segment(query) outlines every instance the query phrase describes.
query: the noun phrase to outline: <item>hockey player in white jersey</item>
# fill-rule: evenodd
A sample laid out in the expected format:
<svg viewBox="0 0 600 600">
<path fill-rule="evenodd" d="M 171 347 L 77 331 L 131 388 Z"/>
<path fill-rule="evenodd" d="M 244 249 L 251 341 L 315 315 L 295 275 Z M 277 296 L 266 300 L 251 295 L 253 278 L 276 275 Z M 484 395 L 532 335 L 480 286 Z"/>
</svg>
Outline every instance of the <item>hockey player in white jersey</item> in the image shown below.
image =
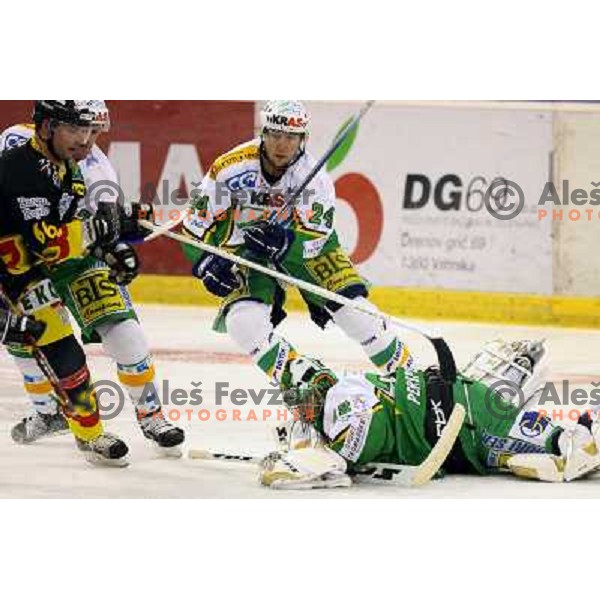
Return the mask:
<svg viewBox="0 0 600 600">
<path fill-rule="evenodd" d="M 184 232 L 193 238 L 251 258 L 298 278 L 368 305 L 368 287 L 341 247 L 334 226 L 336 197 L 333 183 L 326 173 L 319 171 L 293 211 L 284 212 L 286 197 L 301 185 L 316 163 L 306 149 L 309 117 L 303 103 L 296 101 L 269 101 L 261 112 L 260 137 L 238 146 L 218 158 L 207 173 L 183 223 Z M 193 274 L 202 280 L 208 292 L 224 299 L 214 326 L 217 331 L 227 332 L 273 381 L 280 382 L 283 366 L 295 349 L 273 330 L 285 317 L 285 289 L 272 278 L 252 270 L 238 269 L 228 260 L 186 247 L 187 256 L 194 262 Z M 314 321 L 322 328 L 331 320 L 361 346 L 373 364 L 385 372 L 394 372 L 398 366 L 409 366 L 412 360 L 406 347 L 382 320 L 351 308 L 324 301 L 321 297 L 302 291 L 302 296 Z"/>
<path fill-rule="evenodd" d="M 112 302 L 105 302 L 100 298 L 94 299 L 95 311 L 93 318 L 83 317 L 84 311 L 69 287 L 74 280 L 81 286 L 89 276 L 108 278 L 110 269 L 97 263 L 93 257 L 81 260 L 81 266 L 61 280 L 61 295 L 48 280 L 39 281 L 29 288 L 22 302 L 22 307 L 47 324 L 45 343 L 54 343 L 73 334 L 66 307 L 77 320 L 85 343 L 102 343 L 105 351 L 116 363 L 118 379 L 127 391 L 135 407 L 138 421 L 144 435 L 168 455 L 180 456 L 179 447 L 184 439 L 183 431 L 169 423 L 163 415 L 155 381 L 155 369 L 149 346 L 125 287 L 106 282 L 113 289 Z M 77 111 L 89 118 L 89 135 L 72 150 L 72 156 L 79 164 L 88 192 L 86 200 L 80 208 L 79 217 L 85 219 L 117 241 L 121 233 L 118 202 L 119 190 L 116 172 L 103 152 L 96 144 L 97 137 L 110 127 L 109 111 L 103 100 L 84 101 L 36 101 L 34 113 L 34 124 L 15 125 L 5 130 L 0 136 L 0 154 L 27 143 L 36 135 L 36 130 L 45 119 L 61 123 L 61 114 L 68 118 Z M 45 377 L 32 354 L 30 346 L 11 343 L 9 350 L 23 375 L 25 389 L 33 404 L 34 412 L 12 428 L 11 435 L 17 443 L 31 443 L 43 436 L 68 430 L 67 422 L 59 410 L 51 384 Z M 53 140 L 51 135 L 46 142 L 51 152 Z"/>
</svg>

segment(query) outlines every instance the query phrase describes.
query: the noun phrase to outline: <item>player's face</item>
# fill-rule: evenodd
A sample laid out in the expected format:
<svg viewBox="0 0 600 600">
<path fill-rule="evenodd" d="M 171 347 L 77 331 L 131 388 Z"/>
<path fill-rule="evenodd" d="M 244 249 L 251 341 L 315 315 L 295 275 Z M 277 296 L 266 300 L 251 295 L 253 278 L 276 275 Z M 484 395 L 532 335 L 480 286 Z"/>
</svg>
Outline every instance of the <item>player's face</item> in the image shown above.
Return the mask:
<svg viewBox="0 0 600 600">
<path fill-rule="evenodd" d="M 101 132 L 101 129 L 92 128 L 89 136 L 86 142 L 77 146 L 73 155 L 73 159 L 79 162 L 80 161 L 85 159 L 91 151 L 96 142 L 97 139 Z"/>
<path fill-rule="evenodd" d="M 294 159 L 299 150 L 302 140 L 302 135 L 296 134 L 272 131 L 266 131 L 263 136 L 265 150 L 268 160 L 277 168 L 284 168 Z"/>
<path fill-rule="evenodd" d="M 85 159 L 91 150 L 101 130 L 90 127 L 84 127 L 61 123 L 54 127 L 52 142 L 54 150 L 58 158 L 65 160 L 70 159 L 78 161 Z"/>
</svg>

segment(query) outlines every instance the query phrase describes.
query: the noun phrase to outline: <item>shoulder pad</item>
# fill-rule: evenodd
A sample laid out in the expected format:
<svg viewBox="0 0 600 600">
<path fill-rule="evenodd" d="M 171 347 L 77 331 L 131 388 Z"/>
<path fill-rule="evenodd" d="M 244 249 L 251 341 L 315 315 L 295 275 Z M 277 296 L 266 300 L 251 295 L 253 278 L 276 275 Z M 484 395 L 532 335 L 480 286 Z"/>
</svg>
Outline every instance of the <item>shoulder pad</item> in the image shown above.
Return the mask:
<svg viewBox="0 0 600 600">
<path fill-rule="evenodd" d="M 209 172 L 209 176 L 214 180 L 220 172 L 227 168 L 245 161 L 258 160 L 260 154 L 259 149 L 259 145 L 253 143 L 235 148 L 231 151 L 219 157 L 213 164 Z"/>
<path fill-rule="evenodd" d="M 9 127 L 0 134 L 0 153 L 13 148 L 23 145 L 34 135 L 35 129 L 33 125 L 29 124 L 20 124 Z"/>
</svg>

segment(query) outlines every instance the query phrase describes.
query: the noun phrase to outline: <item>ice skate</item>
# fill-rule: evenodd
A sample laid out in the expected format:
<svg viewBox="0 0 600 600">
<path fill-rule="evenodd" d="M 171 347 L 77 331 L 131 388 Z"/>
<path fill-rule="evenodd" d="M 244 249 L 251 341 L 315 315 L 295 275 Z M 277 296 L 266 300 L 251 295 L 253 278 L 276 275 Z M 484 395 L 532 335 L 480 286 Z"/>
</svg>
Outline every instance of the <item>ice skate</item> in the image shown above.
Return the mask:
<svg viewBox="0 0 600 600">
<path fill-rule="evenodd" d="M 86 441 L 76 438 L 77 446 L 84 454 L 87 461 L 91 463 L 105 466 L 124 467 L 129 465 L 128 454 L 129 450 L 126 444 L 115 435 L 108 433 L 104 433 L 92 440 Z"/>
<path fill-rule="evenodd" d="M 142 410 L 137 410 L 137 417 L 142 431 L 145 437 L 153 442 L 161 455 L 173 458 L 179 458 L 182 456 L 181 445 L 184 441 L 185 437 L 184 431 L 180 428 L 175 426 L 166 419 L 160 408 L 152 413 L 148 413 Z"/>
<path fill-rule="evenodd" d="M 68 423 L 64 416 L 59 412 L 52 414 L 45 414 L 36 412 L 24 418 L 11 429 L 11 436 L 14 442 L 20 444 L 30 444 L 42 438 L 69 433 L 69 428 Z"/>
</svg>

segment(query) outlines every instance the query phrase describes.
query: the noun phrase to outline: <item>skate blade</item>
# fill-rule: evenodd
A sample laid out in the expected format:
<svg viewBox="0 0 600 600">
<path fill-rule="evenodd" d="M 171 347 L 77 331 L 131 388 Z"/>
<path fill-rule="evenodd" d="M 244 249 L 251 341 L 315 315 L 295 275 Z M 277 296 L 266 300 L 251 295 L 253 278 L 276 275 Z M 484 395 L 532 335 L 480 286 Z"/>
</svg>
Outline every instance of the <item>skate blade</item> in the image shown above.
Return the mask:
<svg viewBox="0 0 600 600">
<path fill-rule="evenodd" d="M 154 443 L 153 446 L 155 449 L 156 453 L 160 458 L 177 459 L 182 458 L 183 455 L 182 446 L 181 444 L 176 446 L 170 447 L 161 447 Z"/>
<path fill-rule="evenodd" d="M 44 440 L 50 439 L 61 436 L 66 435 L 70 433 L 69 428 L 64 430 L 60 430 L 43 435 L 35 439 L 31 440 L 26 440 L 20 437 L 18 438 L 11 434 L 11 438 L 13 442 L 19 445 L 30 445 L 34 444 L 39 441 Z"/>
<path fill-rule="evenodd" d="M 109 467 L 114 468 L 123 468 L 129 466 L 129 455 L 116 459 L 109 459 L 105 457 L 94 454 L 96 453 L 83 452 L 85 460 L 89 463 L 95 466 Z"/>
</svg>

